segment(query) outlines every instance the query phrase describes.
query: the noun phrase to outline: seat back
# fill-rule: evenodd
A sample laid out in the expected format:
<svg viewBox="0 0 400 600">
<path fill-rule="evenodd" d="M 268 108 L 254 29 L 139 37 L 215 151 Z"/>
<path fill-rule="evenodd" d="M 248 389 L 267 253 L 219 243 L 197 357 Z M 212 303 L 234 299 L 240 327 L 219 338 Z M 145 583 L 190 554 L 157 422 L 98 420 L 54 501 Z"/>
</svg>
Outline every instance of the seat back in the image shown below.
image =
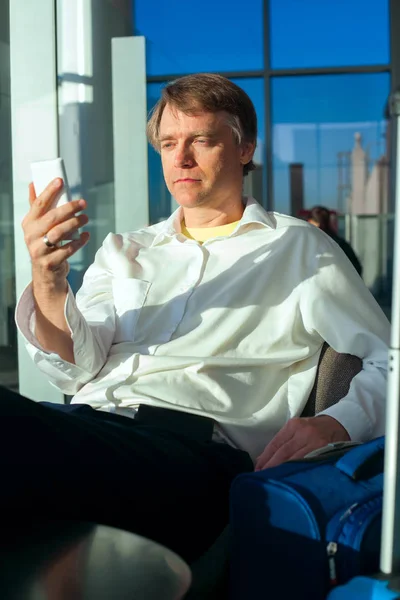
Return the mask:
<svg viewBox="0 0 400 600">
<path fill-rule="evenodd" d="M 359 373 L 362 369 L 362 360 L 354 355 L 338 353 L 334 350 L 326 343 L 324 343 L 321 352 L 315 382 L 306 405 L 302 413 L 301 417 L 310 417 L 315 415 L 335 404 L 347 394 L 353 377 Z"/>
</svg>

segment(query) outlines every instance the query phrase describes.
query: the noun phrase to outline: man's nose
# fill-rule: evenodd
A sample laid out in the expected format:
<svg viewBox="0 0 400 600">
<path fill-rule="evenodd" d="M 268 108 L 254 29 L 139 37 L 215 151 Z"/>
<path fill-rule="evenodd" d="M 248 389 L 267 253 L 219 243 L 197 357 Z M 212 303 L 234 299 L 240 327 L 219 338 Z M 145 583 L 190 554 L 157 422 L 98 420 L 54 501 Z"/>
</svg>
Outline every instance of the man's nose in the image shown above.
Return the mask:
<svg viewBox="0 0 400 600">
<path fill-rule="evenodd" d="M 189 147 L 182 145 L 176 149 L 175 156 L 174 166 L 178 168 L 184 167 L 189 168 L 194 165 L 194 160 L 193 156 Z"/>
</svg>

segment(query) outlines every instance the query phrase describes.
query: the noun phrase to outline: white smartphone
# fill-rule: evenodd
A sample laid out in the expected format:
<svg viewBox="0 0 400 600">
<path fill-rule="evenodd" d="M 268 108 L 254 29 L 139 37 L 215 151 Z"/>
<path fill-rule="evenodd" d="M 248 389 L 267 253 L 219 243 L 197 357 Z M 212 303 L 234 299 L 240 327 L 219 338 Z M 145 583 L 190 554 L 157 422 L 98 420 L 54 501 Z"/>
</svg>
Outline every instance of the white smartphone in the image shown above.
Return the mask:
<svg viewBox="0 0 400 600">
<path fill-rule="evenodd" d="M 31 169 L 32 179 L 35 188 L 36 196 L 39 196 L 50 183 L 56 178 L 61 178 L 64 184 L 50 208 L 55 208 L 63 205 L 72 200 L 71 192 L 69 186 L 66 172 L 64 162 L 62 158 L 56 158 L 56 159 L 40 161 L 31 163 Z M 70 235 L 72 240 L 76 240 L 80 238 L 79 230 Z"/>
</svg>

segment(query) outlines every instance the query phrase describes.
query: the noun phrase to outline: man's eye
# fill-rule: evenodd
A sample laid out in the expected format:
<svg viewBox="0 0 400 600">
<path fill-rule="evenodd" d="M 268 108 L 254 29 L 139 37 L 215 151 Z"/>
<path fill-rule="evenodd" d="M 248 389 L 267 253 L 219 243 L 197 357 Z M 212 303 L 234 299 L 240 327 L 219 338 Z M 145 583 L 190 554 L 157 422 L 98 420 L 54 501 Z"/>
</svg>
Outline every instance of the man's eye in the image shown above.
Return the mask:
<svg viewBox="0 0 400 600">
<path fill-rule="evenodd" d="M 168 143 L 163 143 L 161 147 L 162 149 L 166 149 L 172 147 L 173 144 L 170 142 L 166 142 Z"/>
<path fill-rule="evenodd" d="M 200 143 L 201 144 L 206 144 L 208 140 L 204 139 L 196 139 L 195 141 Z"/>
</svg>

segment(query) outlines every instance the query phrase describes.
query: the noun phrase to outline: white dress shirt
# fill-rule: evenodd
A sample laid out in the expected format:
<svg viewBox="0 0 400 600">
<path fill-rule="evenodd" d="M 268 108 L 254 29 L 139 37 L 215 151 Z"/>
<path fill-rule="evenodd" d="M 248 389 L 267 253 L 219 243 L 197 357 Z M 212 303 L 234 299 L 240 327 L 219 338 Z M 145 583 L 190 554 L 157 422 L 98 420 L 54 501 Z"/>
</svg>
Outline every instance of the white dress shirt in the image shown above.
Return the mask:
<svg viewBox="0 0 400 600">
<path fill-rule="evenodd" d="M 69 289 L 64 312 L 72 335 L 76 365 L 42 349 L 34 335 L 34 304 L 30 285 L 22 294 L 16 312 L 19 329 L 26 339 L 28 350 L 37 365 L 54 385 L 66 394 L 75 394 L 73 402 L 87 403 L 98 409 L 129 414 L 141 403 L 189 412 L 213 418 L 230 442 L 248 451 L 254 460 L 288 419 L 301 414 L 314 383 L 321 347 L 325 340 L 336 352 L 356 354 L 363 360 L 363 369 L 353 380 L 348 394 L 337 404 L 324 412 L 338 420 L 347 430 L 352 440 L 361 441 L 383 434 L 389 325 L 387 319 L 343 252 L 327 235 L 303 221 L 276 213 L 267 213 L 254 199 L 248 198 L 242 218 L 231 235 L 211 239 L 201 244 L 181 234 L 181 208 L 166 221 L 135 232 L 108 235 L 85 275 L 82 287 L 75 298 Z"/>
</svg>

